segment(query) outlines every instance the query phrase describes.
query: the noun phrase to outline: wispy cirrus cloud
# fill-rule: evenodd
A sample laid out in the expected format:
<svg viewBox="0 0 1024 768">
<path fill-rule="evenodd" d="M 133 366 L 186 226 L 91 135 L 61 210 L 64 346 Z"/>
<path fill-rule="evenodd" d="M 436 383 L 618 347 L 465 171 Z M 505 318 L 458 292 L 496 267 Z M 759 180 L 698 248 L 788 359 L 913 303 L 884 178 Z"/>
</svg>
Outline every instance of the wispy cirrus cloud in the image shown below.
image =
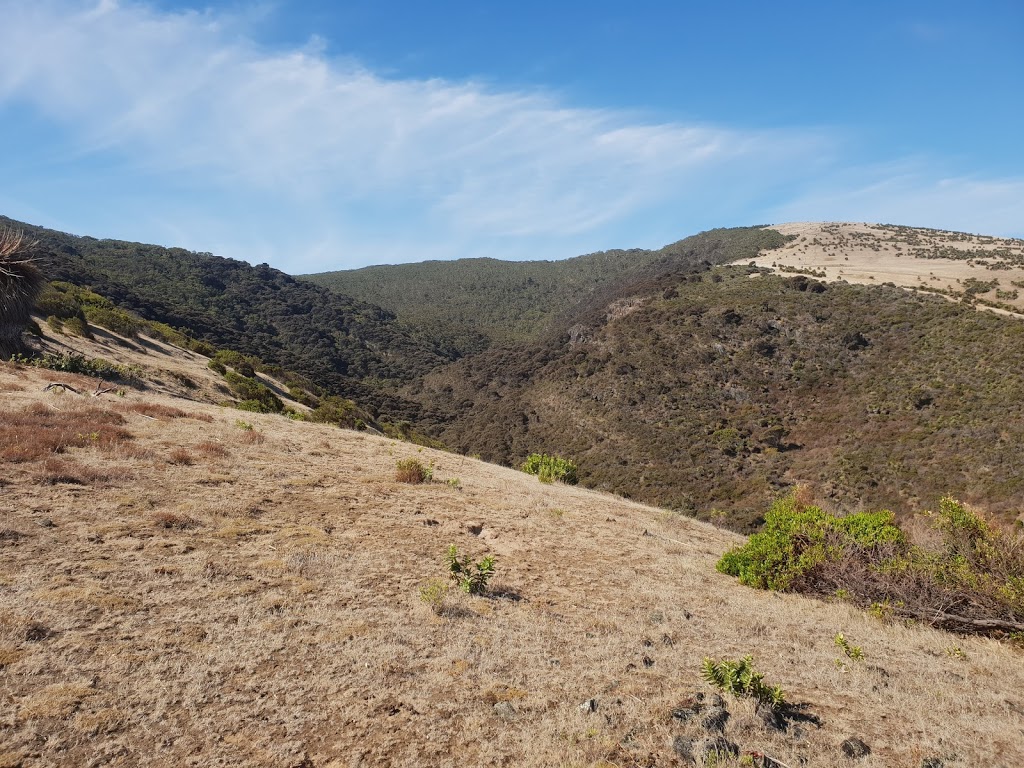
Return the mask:
<svg viewBox="0 0 1024 768">
<path fill-rule="evenodd" d="M 778 198 L 801 200 L 799 190 L 824 173 L 841 178 L 841 141 L 829 131 L 797 128 L 771 131 L 652 120 L 629 112 L 573 106 L 553 93 L 505 91 L 471 81 L 388 79 L 350 60 L 327 57 L 315 41 L 301 50 L 267 50 L 253 40 L 243 19 L 209 12 L 168 13 L 138 2 L 47 0 L 30 3 L 0 1 L 0 119 L 6 122 L 26 114 L 54 131 L 45 173 L 64 182 L 47 184 L 47 177 L 16 180 L 0 201 L 25 210 L 45 210 L 47 196 L 59 208 L 52 220 L 80 232 L 163 241 L 255 261 L 267 260 L 289 271 L 310 271 L 379 262 L 480 255 L 551 258 L 606 247 L 660 244 L 703 227 L 763 220 L 766 211 L 803 210 L 800 203 L 778 206 Z M 830 207 L 806 200 L 806 210 L 828 210 L 831 219 L 859 209 L 856 189 L 833 191 Z M 992 194 L 1014 194 L 1013 182 Z M 925 179 L 924 200 L 933 195 Z"/>
<path fill-rule="evenodd" d="M 806 220 L 841 220 L 889 223 L 1015 237 L 1024 236 L 1024 178 L 989 178 L 936 174 L 930 163 L 918 158 L 896 162 L 841 170 L 810 185 L 809 189 L 771 210 L 772 219 L 777 221 Z M 842 212 L 841 218 L 835 215 L 836 210 Z"/>
</svg>

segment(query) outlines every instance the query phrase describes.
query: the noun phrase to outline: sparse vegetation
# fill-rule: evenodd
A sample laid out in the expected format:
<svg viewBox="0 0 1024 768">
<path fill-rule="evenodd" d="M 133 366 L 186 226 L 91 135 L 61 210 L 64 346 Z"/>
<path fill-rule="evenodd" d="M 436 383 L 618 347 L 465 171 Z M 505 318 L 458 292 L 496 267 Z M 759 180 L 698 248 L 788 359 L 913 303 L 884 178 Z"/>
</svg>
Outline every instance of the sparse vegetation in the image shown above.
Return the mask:
<svg viewBox="0 0 1024 768">
<path fill-rule="evenodd" d="M 0 460 L 15 463 L 41 460 L 55 454 L 63 453 L 70 448 L 92 446 L 108 450 L 120 443 L 132 439 L 132 435 L 123 427 L 125 420 L 119 413 L 99 408 L 82 408 L 57 411 L 40 403 L 21 410 L 5 412 L 0 425 Z"/>
<path fill-rule="evenodd" d="M 496 562 L 492 556 L 485 556 L 474 564 L 468 555 L 460 557 L 456 545 L 449 546 L 445 559 L 450 579 L 464 592 L 471 595 L 481 595 L 487 592 L 489 582 L 494 573 Z"/>
<path fill-rule="evenodd" d="M 756 671 L 751 654 L 737 660 L 724 660 L 716 662 L 711 658 L 705 658 L 701 670 L 704 679 L 711 685 L 725 692 L 736 696 L 752 698 L 775 709 L 781 708 L 786 702 L 785 692 L 778 686 L 770 686 L 765 683 L 763 674 Z"/>
<path fill-rule="evenodd" d="M 396 468 L 395 479 L 399 482 L 411 484 L 418 484 L 430 482 L 433 475 L 433 468 L 429 465 L 425 465 L 417 459 L 413 458 L 407 458 L 396 461 Z"/>
<path fill-rule="evenodd" d="M 845 656 L 852 661 L 861 661 L 865 658 L 861 646 L 851 645 L 843 633 L 837 633 L 834 639 L 835 646 L 842 650 Z"/>
<path fill-rule="evenodd" d="M 419 593 L 421 601 L 427 605 L 436 614 L 440 614 L 443 610 L 448 593 L 449 588 L 447 584 L 439 580 L 434 580 L 425 585 L 420 588 Z"/>
</svg>

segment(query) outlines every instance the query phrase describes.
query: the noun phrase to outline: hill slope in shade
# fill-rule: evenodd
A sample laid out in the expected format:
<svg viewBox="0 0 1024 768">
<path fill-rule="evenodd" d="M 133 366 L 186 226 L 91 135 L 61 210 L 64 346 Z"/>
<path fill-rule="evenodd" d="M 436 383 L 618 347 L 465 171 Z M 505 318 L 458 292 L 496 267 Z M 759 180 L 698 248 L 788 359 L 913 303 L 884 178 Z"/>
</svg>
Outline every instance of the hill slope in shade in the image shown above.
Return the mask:
<svg viewBox="0 0 1024 768">
<path fill-rule="evenodd" d="M 712 691 L 698 674 L 703 657 L 736 658 L 750 652 L 769 682 L 781 685 L 806 718 L 783 733 L 766 728 L 749 701 L 727 697 L 726 735 L 747 754 L 766 753 L 787 765 L 844 765 L 842 741 L 856 736 L 872 748 L 861 766 L 918 766 L 927 758 L 949 766 L 1016 765 L 1024 761 L 1019 724 L 1024 678 L 1018 652 L 994 642 L 884 623 L 844 605 L 749 590 L 713 570 L 718 556 L 741 537 L 590 490 L 540 484 L 533 477 L 477 461 L 357 433 L 177 399 L 150 384 L 95 398 L 42 389 L 54 380 L 91 392 L 92 381 L 0 362 L 3 429 L 24 422 L 37 437 L 48 427 L 95 435 L 52 455 L 24 441 L 15 460 L 9 431 L 2 432 L 5 469 L 0 496 L 0 672 L 0 759 L 4 765 L 280 765 L 284 766 L 413 765 L 673 765 L 676 749 L 706 734 L 697 719 L 679 720 L 671 712 Z M 499 563 L 490 598 L 452 594 L 437 614 L 420 601 L 419 588 L 444 575 L 442 553 L 452 543 L 475 558 L 491 553 Z M 436 482 L 414 486 L 394 481 L 395 461 L 406 457 L 433 462 Z M 864 649 L 865 662 L 837 666 L 836 633 Z M 198 379 L 203 361 L 184 358 L 175 366 Z"/>
<path fill-rule="evenodd" d="M 767 502 L 786 486 L 808 482 L 836 508 L 889 507 L 902 512 L 927 506 L 948 492 L 1009 516 L 1024 508 L 1024 462 L 1016 448 L 1024 439 L 1017 411 L 1024 394 L 1024 324 L 930 296 L 915 296 L 896 288 L 815 283 L 804 276 L 778 278 L 749 267 L 728 267 L 697 274 L 666 277 L 589 315 L 556 339 L 483 353 L 428 376 L 418 396 L 434 419 L 434 428 L 447 445 L 494 461 L 516 463 L 532 452 L 547 451 L 576 458 L 584 484 L 706 518 L 714 516 L 737 527 L 756 526 Z"/>
<path fill-rule="evenodd" d="M 397 416 L 407 416 L 408 405 L 393 397 L 389 386 L 411 379 L 450 360 L 452 354 L 396 320 L 393 314 L 374 306 L 295 279 L 266 265 L 255 266 L 206 254 L 149 245 L 68 235 L 0 218 L 0 225 L 13 228 L 40 242 L 41 250 L 49 255 L 43 265 L 47 278 L 91 287 L 94 291 L 145 318 L 192 330 L 198 337 L 219 346 L 258 356 L 265 361 L 307 375 L 321 385 Z"/>
</svg>

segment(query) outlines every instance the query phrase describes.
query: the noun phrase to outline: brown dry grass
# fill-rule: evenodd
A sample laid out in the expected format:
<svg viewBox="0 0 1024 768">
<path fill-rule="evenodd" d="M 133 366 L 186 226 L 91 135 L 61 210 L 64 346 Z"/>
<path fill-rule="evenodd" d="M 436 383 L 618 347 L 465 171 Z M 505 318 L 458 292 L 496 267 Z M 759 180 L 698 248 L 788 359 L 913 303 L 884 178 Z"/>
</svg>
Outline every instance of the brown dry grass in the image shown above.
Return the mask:
<svg viewBox="0 0 1024 768">
<path fill-rule="evenodd" d="M 846 605 L 753 591 L 714 571 L 715 560 L 741 537 L 687 519 L 578 488 L 544 484 L 515 471 L 358 433 L 266 415 L 245 414 L 256 429 L 239 432 L 236 412 L 190 403 L 213 420 L 154 420 L 126 413 L 133 446 L 161 458 L 170 446 L 229 445 L 231 454 L 211 450 L 194 466 L 131 456 L 115 459 L 135 480 L 81 487 L 33 482 L 53 453 L 9 467 L 0 501 L 0 573 L 0 758 L 12 765 L 397 765 L 673 766 L 672 738 L 697 735 L 698 725 L 674 722 L 669 712 L 694 691 L 709 691 L 698 675 L 701 660 L 754 654 L 758 668 L 821 721 L 796 738 L 764 730 L 747 701 L 731 701 L 727 734 L 747 750 L 765 751 L 789 765 L 845 766 L 838 744 L 851 735 L 864 739 L 874 751 L 857 765 L 917 768 L 924 757 L 942 757 L 947 766 L 1012 766 L 1023 762 L 1024 667 L 1020 652 L 990 640 L 959 638 L 922 627 L 888 626 Z M 437 614 L 420 599 L 420 587 L 445 575 L 441 557 L 450 543 L 475 559 L 489 553 L 498 559 L 491 597 L 474 598 L 452 591 Z M 40 402 L 95 420 L 94 400 L 41 393 L 45 372 L 0 366 L 0 384 L 12 375 L 27 386 L 11 393 L 3 419 L 53 419 Z M 394 480 L 395 462 L 408 456 L 433 462 L 438 483 L 408 485 Z M 113 455 L 90 441 L 59 458 L 86 466 L 110 466 Z M 865 652 L 866 661 L 837 668 L 834 637 L 839 631 Z M 126 398 L 179 407 L 161 396 L 132 392 Z M 461 491 L 442 481 L 459 476 Z M 593 697 L 595 713 L 578 707 Z"/>
<path fill-rule="evenodd" d="M 147 402 L 136 402 L 128 405 L 124 410 L 157 419 L 167 419 L 188 418 L 210 423 L 214 418 L 210 415 L 205 413 L 189 412 L 179 408 L 162 404 Z"/>
<path fill-rule="evenodd" d="M 1000 257 L 1000 252 L 1010 254 L 1019 261 L 1024 254 L 1024 246 L 1020 241 L 919 229 L 893 229 L 883 225 L 851 223 L 787 223 L 770 227 L 795 239 L 783 248 L 762 253 L 754 262 L 760 267 L 774 267 L 785 275 L 784 267 L 825 272 L 825 281 L 844 280 L 851 283 L 878 285 L 888 282 L 910 289 L 927 288 L 962 293 L 969 278 L 985 281 L 997 279 L 1002 290 L 1012 290 L 1014 281 L 1024 281 L 1024 267 Z M 957 253 L 984 254 L 978 261 L 959 258 L 920 258 L 920 253 L 944 248 Z M 993 290 L 981 296 L 1015 307 L 1018 314 L 1024 314 L 1024 291 L 1018 291 L 1018 298 L 1000 299 Z M 986 264 L 997 265 L 997 269 L 986 268 Z M 979 309 L 990 309 L 979 304 Z"/>
<path fill-rule="evenodd" d="M 67 410 L 58 410 L 41 402 L 34 402 L 19 410 L 5 411 L 0 426 L 0 460 L 18 463 L 35 461 L 63 452 L 72 447 L 82 447 L 90 444 L 108 450 L 133 436 L 121 426 L 125 423 L 124 418 L 113 411 L 98 407 L 79 404 Z"/>
</svg>

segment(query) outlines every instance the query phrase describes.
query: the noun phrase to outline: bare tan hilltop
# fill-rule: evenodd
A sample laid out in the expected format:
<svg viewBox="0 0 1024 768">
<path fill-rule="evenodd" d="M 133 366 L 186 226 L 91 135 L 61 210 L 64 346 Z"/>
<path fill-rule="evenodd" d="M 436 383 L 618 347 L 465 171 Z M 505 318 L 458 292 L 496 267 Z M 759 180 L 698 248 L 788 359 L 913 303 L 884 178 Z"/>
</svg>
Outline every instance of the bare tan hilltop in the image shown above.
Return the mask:
<svg viewBox="0 0 1024 768">
<path fill-rule="evenodd" d="M 709 740 L 722 737 L 740 749 L 715 765 L 798 766 L 1015 766 L 1024 764 L 1024 668 L 1020 651 L 992 640 L 959 637 L 923 627 L 889 624 L 846 605 L 752 590 L 714 570 L 721 553 L 744 539 L 711 526 L 607 495 L 556 484 L 476 460 L 353 431 L 224 408 L 205 359 L 147 339 L 131 342 L 103 333 L 83 352 L 138 367 L 141 379 L 134 385 L 101 385 L 82 376 L 0 362 L 0 695 L 0 766 L 337 766 L 666 766 L 691 764 Z M 700 672 L 703 658 L 738 659 L 747 654 L 796 707 L 785 731 L 772 728 L 749 700 L 726 696 L 720 709 Z M 446 577 L 444 553 L 451 544 L 475 559 L 492 554 L 498 565 L 489 595 L 471 597 L 456 590 L 425 603 L 420 592 Z M 432 481 L 415 485 L 396 481 L 396 462 L 404 458 L 432 465 Z M 849 660 L 834 641 L 838 633 L 863 650 L 863 660 Z M 48 335 L 47 346 L 88 344 Z"/>
<path fill-rule="evenodd" d="M 787 223 L 768 227 L 793 238 L 785 247 L 762 253 L 754 262 L 759 266 L 773 268 L 781 272 L 802 273 L 830 281 L 843 280 L 852 283 L 879 285 L 889 282 L 905 288 L 937 293 L 958 299 L 973 297 L 979 307 L 1018 314 L 1024 313 L 1024 240 L 1002 238 L 894 225 L 859 223 Z"/>
</svg>

